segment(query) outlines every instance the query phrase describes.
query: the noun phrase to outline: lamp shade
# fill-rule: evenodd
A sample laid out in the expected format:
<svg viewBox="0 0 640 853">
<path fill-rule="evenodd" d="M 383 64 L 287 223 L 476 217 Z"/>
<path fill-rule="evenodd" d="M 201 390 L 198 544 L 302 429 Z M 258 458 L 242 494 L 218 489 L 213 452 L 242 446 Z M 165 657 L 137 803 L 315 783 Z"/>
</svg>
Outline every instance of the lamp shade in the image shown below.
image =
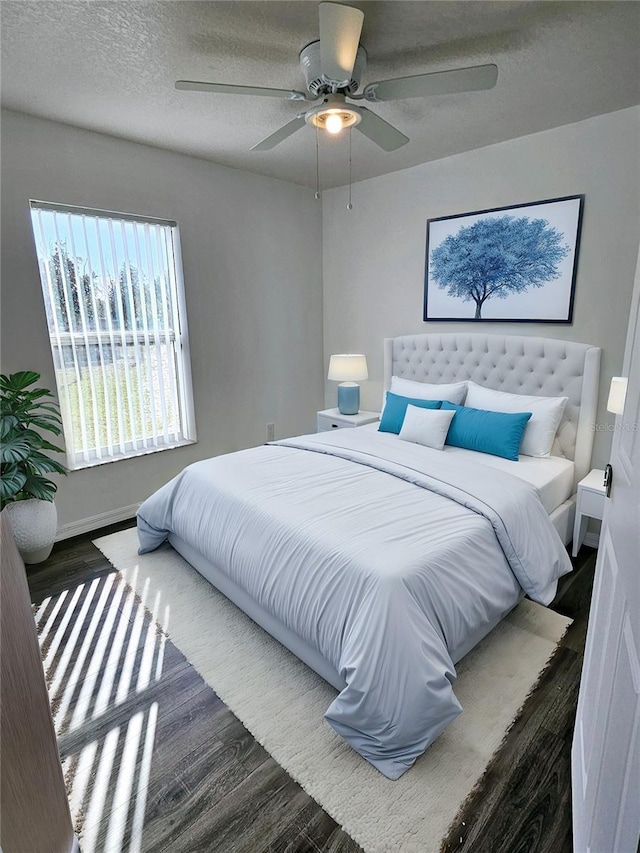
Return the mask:
<svg viewBox="0 0 640 853">
<path fill-rule="evenodd" d="M 626 395 L 627 385 L 627 377 L 612 377 L 607 405 L 607 411 L 617 414 L 623 414 Z"/>
<path fill-rule="evenodd" d="M 328 379 L 340 382 L 358 381 L 368 379 L 368 372 L 366 358 L 363 354 L 337 354 L 331 356 L 330 361 L 328 375 Z"/>
</svg>

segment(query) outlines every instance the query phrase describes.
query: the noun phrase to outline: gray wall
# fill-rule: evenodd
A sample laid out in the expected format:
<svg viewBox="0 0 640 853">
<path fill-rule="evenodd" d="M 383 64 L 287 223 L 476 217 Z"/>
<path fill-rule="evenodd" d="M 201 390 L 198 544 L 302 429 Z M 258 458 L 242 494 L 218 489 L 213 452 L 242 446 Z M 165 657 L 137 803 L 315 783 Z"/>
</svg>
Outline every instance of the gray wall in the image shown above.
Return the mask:
<svg viewBox="0 0 640 853">
<path fill-rule="evenodd" d="M 313 431 L 316 411 L 323 402 L 322 345 L 321 206 L 310 190 L 189 157 L 5 111 L 2 115 L 2 373 L 28 369 L 41 372 L 43 385 L 56 387 L 29 215 L 29 198 L 173 219 L 180 225 L 198 437 L 199 444 L 75 472 L 61 479 L 56 501 L 61 525 L 138 503 L 193 460 L 264 442 L 267 422 L 276 423 L 276 437 Z"/>
<path fill-rule="evenodd" d="M 171 218 L 180 222 L 198 433 L 198 445 L 75 472 L 61 482 L 57 501 L 61 526 L 137 503 L 193 460 L 263 442 L 266 422 L 275 422 L 278 437 L 313 430 L 315 409 L 335 404 L 335 383 L 322 384 L 330 353 L 360 350 L 368 355 L 371 380 L 363 385 L 362 408 L 380 409 L 383 337 L 424 331 L 469 330 L 469 324 L 423 323 L 422 310 L 426 219 L 432 217 L 578 193 L 586 195 L 573 326 L 483 324 L 482 329 L 581 340 L 604 347 L 599 424 L 613 423 L 604 409 L 609 378 L 620 370 L 639 234 L 639 108 L 634 108 L 466 153 L 357 184 L 354 188 L 354 211 L 347 212 L 345 187 L 323 193 L 322 211 L 309 190 L 192 158 L 9 112 L 2 113 L 2 372 L 36 369 L 50 388 L 55 384 L 28 210 L 29 198 Z M 597 433 L 594 463 L 602 466 L 608 457 L 610 433 Z M 321 356 L 324 311 L 324 364 Z"/>
<path fill-rule="evenodd" d="M 362 385 L 362 408 L 379 410 L 382 394 L 382 338 L 389 336 L 427 332 L 482 330 L 489 333 L 538 335 L 587 342 L 603 348 L 598 423 L 613 424 L 613 417 L 604 411 L 610 378 L 621 370 L 640 231 L 640 108 L 632 108 L 447 158 L 356 184 L 353 189 L 353 211 L 346 211 L 347 188 L 339 188 L 323 193 L 324 346 L 326 367 L 330 353 L 363 352 L 368 356 L 370 380 Z M 422 322 L 426 227 L 429 218 L 581 193 L 586 196 L 572 325 L 484 323 L 477 328 L 465 323 Z M 597 432 L 594 450 L 594 466 L 603 467 L 608 458 L 611 433 Z M 335 405 L 336 383 L 326 383 L 325 405 Z"/>
</svg>

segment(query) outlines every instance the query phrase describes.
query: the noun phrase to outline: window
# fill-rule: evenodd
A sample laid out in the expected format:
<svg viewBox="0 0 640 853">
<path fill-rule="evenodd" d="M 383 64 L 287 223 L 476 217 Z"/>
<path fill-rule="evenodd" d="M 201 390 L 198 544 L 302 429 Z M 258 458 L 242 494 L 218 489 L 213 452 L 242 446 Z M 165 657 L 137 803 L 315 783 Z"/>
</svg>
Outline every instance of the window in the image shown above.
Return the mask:
<svg viewBox="0 0 640 853">
<path fill-rule="evenodd" d="M 196 441 L 178 229 L 174 222 L 31 201 L 31 216 L 63 422 L 69 468 L 75 469 L 177 446 Z"/>
</svg>

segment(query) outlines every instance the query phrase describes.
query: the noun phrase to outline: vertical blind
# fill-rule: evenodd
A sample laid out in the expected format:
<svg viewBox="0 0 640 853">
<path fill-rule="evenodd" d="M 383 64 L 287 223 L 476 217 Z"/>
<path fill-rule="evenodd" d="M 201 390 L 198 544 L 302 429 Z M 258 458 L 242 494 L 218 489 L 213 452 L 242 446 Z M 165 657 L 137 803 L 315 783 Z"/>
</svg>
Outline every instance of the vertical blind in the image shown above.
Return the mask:
<svg viewBox="0 0 640 853">
<path fill-rule="evenodd" d="M 178 230 L 175 222 L 31 201 L 31 216 L 62 415 L 69 468 L 77 468 L 171 447 L 195 440 L 192 394 Z"/>
</svg>

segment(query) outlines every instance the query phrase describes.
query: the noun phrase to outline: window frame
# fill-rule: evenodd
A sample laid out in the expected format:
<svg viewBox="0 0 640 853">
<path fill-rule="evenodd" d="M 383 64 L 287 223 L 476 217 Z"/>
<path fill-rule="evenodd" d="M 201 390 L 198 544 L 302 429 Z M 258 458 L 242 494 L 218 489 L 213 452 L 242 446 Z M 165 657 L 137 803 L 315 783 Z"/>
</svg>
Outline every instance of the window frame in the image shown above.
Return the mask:
<svg viewBox="0 0 640 853">
<path fill-rule="evenodd" d="M 47 318 L 47 330 L 53 363 L 57 395 L 61 405 L 67 467 L 70 472 L 169 450 L 197 443 L 191 361 L 180 234 L 178 222 L 174 220 L 87 207 L 29 199 L 29 209 L 41 294 Z M 37 234 L 34 213 L 38 211 L 51 212 L 69 216 L 81 216 L 142 225 L 160 226 L 169 230 L 170 261 L 172 265 L 173 288 L 171 296 L 175 298 L 175 318 L 177 329 L 127 329 L 122 326 L 91 330 L 83 326 L 83 330 L 51 331 L 45 291 L 47 285 L 42 276 L 40 247 L 45 233 Z M 75 340 L 81 341 L 84 349 L 93 344 L 99 345 L 102 360 L 102 345 L 120 345 L 158 343 L 158 338 L 174 344 L 176 397 L 179 413 L 180 438 L 166 440 L 165 435 L 156 429 L 149 438 L 132 437 L 128 442 L 121 438 L 101 447 L 75 448 L 73 424 L 66 391 L 58 381 L 58 359 L 63 358 L 60 342 L 69 340 L 74 355 L 73 368 L 78 369 Z M 154 444 L 138 447 L 139 441 L 148 441 Z M 169 375 L 163 378 L 163 388 L 168 384 Z M 121 418 L 121 413 L 116 410 L 116 416 Z M 124 384 L 121 390 L 127 391 Z"/>
</svg>

